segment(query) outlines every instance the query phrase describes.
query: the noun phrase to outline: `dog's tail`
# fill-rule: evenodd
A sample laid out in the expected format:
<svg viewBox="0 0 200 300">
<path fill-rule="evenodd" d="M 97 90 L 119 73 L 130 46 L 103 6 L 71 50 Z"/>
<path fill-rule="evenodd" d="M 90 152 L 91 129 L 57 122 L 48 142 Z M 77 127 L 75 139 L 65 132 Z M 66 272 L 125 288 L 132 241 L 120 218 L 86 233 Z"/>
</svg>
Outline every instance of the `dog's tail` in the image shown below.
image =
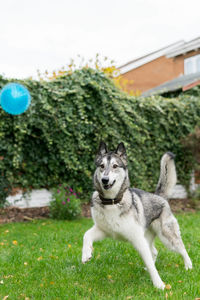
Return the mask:
<svg viewBox="0 0 200 300">
<path fill-rule="evenodd" d="M 160 166 L 160 176 L 155 193 L 160 196 L 165 197 L 163 198 L 168 199 L 170 196 L 173 189 L 175 185 L 177 180 L 175 163 L 174 161 L 175 155 L 169 151 L 162 156 Z"/>
</svg>

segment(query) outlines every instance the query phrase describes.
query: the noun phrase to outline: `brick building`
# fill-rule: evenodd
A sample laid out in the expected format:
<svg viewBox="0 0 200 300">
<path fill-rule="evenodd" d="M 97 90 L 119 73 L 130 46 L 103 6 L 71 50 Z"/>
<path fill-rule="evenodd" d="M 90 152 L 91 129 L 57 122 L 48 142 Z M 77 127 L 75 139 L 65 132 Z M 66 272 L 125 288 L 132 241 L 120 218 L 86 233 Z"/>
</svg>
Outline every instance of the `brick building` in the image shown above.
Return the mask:
<svg viewBox="0 0 200 300">
<path fill-rule="evenodd" d="M 129 62 L 123 65 L 119 68 L 121 72 L 122 77 L 130 82 L 126 87 L 128 91 L 135 91 L 139 90 L 144 96 L 162 92 L 158 91 L 172 90 L 176 90 L 177 87 L 187 89 L 197 84 L 200 84 L 200 37 L 188 42 L 180 41 L 154 52 Z"/>
</svg>

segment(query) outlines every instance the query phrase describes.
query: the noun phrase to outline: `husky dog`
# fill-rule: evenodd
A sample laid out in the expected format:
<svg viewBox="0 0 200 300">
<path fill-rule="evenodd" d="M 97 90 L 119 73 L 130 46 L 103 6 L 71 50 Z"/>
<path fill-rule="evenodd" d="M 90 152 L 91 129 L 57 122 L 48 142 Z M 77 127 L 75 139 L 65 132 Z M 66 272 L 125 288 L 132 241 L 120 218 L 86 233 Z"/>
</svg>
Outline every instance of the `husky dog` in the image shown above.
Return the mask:
<svg viewBox="0 0 200 300">
<path fill-rule="evenodd" d="M 91 211 L 94 222 L 94 226 L 85 233 L 83 241 L 82 258 L 84 264 L 92 258 L 93 242 L 101 240 L 107 237 L 129 241 L 138 251 L 144 262 L 155 287 L 160 289 L 164 289 L 165 285 L 161 279 L 155 266 L 157 251 L 154 245 L 154 240 L 157 235 L 166 247 L 182 255 L 186 270 L 192 268 L 192 263 L 189 257 L 182 241 L 178 223 L 176 219 L 172 213 L 167 200 L 173 187 L 176 183 L 176 171 L 174 161 L 174 155 L 170 152 L 165 153 L 161 160 L 161 168 L 159 180 L 155 194 L 149 193 L 136 188 L 130 188 L 127 166 L 127 160 L 125 147 L 123 143 L 120 143 L 115 151 L 108 151 L 105 143 L 101 141 L 96 159 L 96 170 L 94 174 L 94 183 L 95 191 L 92 196 Z"/>
</svg>

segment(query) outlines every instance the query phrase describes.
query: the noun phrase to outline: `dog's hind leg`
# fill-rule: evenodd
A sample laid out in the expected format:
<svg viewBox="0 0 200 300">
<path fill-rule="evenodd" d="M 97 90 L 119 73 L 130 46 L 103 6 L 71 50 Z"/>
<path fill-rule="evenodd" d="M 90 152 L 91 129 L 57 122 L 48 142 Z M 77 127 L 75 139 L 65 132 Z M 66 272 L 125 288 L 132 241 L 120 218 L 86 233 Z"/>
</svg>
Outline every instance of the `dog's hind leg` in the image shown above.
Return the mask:
<svg viewBox="0 0 200 300">
<path fill-rule="evenodd" d="M 159 230 L 158 231 L 158 226 L 156 226 L 158 236 L 165 246 L 171 250 L 180 254 L 183 258 L 186 270 L 191 269 L 192 269 L 192 263 L 190 257 L 189 257 L 182 240 L 178 223 L 176 219 L 171 212 L 164 210 L 161 216 L 160 215 L 160 220 L 157 220 L 157 222 L 160 222 Z"/>
<path fill-rule="evenodd" d="M 82 262 L 85 263 L 91 259 L 92 255 L 93 247 L 92 248 L 93 242 L 101 240 L 105 238 L 106 236 L 106 234 L 95 225 L 85 233 L 83 239 L 82 257 Z"/>
<path fill-rule="evenodd" d="M 162 281 L 155 266 L 151 252 L 148 242 L 145 237 L 143 232 L 138 228 L 138 230 L 134 231 L 138 233 L 137 234 L 133 234 L 132 238 L 129 238 L 129 240 L 133 245 L 135 248 L 139 253 L 142 258 L 149 273 L 155 287 L 160 289 L 164 289 L 165 288 L 165 284 Z"/>
</svg>

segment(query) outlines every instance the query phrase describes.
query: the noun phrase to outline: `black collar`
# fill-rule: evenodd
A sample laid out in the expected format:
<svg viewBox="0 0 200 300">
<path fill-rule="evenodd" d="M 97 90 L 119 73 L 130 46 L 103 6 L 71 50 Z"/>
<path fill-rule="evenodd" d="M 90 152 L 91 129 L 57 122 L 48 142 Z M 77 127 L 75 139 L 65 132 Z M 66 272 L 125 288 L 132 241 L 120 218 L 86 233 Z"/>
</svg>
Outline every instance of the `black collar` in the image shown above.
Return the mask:
<svg viewBox="0 0 200 300">
<path fill-rule="evenodd" d="M 104 205 L 112 205 L 117 204 L 123 199 L 121 198 L 110 199 L 102 197 L 99 193 L 99 198 L 101 199 L 101 203 Z"/>
</svg>

